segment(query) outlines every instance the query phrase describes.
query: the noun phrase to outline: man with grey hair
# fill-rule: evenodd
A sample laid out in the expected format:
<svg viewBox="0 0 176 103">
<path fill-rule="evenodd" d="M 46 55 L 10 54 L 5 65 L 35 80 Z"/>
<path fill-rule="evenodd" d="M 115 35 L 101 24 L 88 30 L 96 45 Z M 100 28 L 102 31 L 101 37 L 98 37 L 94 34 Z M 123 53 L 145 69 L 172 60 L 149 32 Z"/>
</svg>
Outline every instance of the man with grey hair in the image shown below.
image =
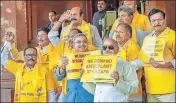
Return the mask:
<svg viewBox="0 0 176 103">
<path fill-rule="evenodd" d="M 139 12 L 137 10 L 136 0 L 124 0 L 123 3 L 124 6 L 128 6 L 130 8 L 132 8 L 130 9 L 134 12 L 133 17 L 133 19 L 131 25 L 132 25 L 136 28 L 140 28 L 138 29 L 145 31 L 152 30 L 150 23 L 147 17 L 148 16 L 142 15 L 144 14 L 139 14 Z M 112 33 L 115 29 L 115 28 L 118 24 L 118 18 L 114 23 L 112 27 L 111 31 Z"/>
<path fill-rule="evenodd" d="M 133 18 L 133 14 L 134 14 L 132 9 L 127 6 L 120 6 L 118 9 L 118 23 L 122 23 L 123 22 L 128 24 L 131 25 L 132 29 L 132 38 L 133 42 L 137 43 L 140 47 L 141 47 L 143 40 L 144 39 L 146 35 L 147 35 L 152 31 L 143 31 L 139 29 L 132 25 Z M 111 31 L 109 35 L 109 38 L 111 38 L 115 39 L 115 34 L 114 36 L 115 29 L 111 30 Z M 117 23 L 116 27 L 118 25 Z"/>
<path fill-rule="evenodd" d="M 138 59 L 138 54 L 140 50 L 141 45 L 142 47 L 143 39 L 144 39 L 146 35 L 148 35 L 150 31 L 143 31 L 137 28 L 136 28 L 132 25 L 131 24 L 133 19 L 133 10 L 127 6 L 120 6 L 118 9 L 118 22 L 120 23 L 115 29 L 109 36 L 109 37 L 114 39 L 115 40 L 119 43 L 120 50 L 118 54 L 120 56 L 125 60 L 129 62 L 133 62 L 133 66 L 134 65 L 138 66 L 137 72 L 138 74 L 138 79 L 141 80 L 142 76 L 142 69 L 139 69 L 143 67 L 140 67 L 137 65 L 142 64 L 140 65 L 144 64 Z M 141 101 L 142 101 L 142 86 L 140 82 L 139 84 L 138 93 L 133 94 L 130 98 L 130 100 L 134 101 L 133 97 L 134 98 L 139 98 L 134 100 Z M 131 25 L 131 30 L 128 30 L 130 25 Z M 122 26 L 121 24 L 122 23 Z M 127 24 L 124 24 L 125 23 Z M 132 32 L 129 32 L 130 31 Z"/>
</svg>

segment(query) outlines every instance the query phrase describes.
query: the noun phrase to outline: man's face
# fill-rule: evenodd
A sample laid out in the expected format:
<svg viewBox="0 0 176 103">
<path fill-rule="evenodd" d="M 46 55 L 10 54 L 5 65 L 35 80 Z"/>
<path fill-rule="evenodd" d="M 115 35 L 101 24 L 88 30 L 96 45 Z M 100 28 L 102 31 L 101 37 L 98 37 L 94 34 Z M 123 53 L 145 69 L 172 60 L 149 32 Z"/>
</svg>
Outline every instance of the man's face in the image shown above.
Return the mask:
<svg viewBox="0 0 176 103">
<path fill-rule="evenodd" d="M 37 39 L 39 46 L 43 47 L 48 45 L 49 43 L 49 41 L 47 33 L 44 31 L 39 31 L 37 37 Z"/>
<path fill-rule="evenodd" d="M 103 1 L 98 1 L 97 5 L 98 11 L 103 11 L 106 7 L 106 3 Z"/>
<path fill-rule="evenodd" d="M 88 46 L 88 42 L 86 37 L 84 36 L 80 36 L 76 38 L 73 43 L 73 48 L 78 52 L 82 52 L 87 51 Z"/>
<path fill-rule="evenodd" d="M 105 40 L 103 46 L 103 54 L 106 55 L 116 55 L 118 52 L 117 44 L 116 47 L 114 43 L 112 40 Z"/>
<path fill-rule="evenodd" d="M 77 25 L 79 25 L 83 19 L 83 15 L 84 14 L 80 15 L 80 8 L 72 8 L 71 11 L 70 15 L 71 13 L 71 23 Z"/>
<path fill-rule="evenodd" d="M 126 31 L 125 26 L 123 25 L 118 25 L 120 26 L 116 27 L 115 31 L 116 39 L 117 42 L 122 45 L 123 44 L 127 42 L 130 38 L 130 34 L 127 32 Z"/>
<path fill-rule="evenodd" d="M 34 67 L 35 63 L 36 65 L 37 59 L 37 53 L 35 49 L 31 48 L 30 48 L 26 50 L 24 57 L 24 61 L 27 66 L 31 66 Z"/>
<path fill-rule="evenodd" d="M 127 12 L 121 11 L 120 11 L 118 15 L 118 19 L 119 23 L 126 23 L 130 25 L 131 25 L 132 17 L 129 16 Z"/>
<path fill-rule="evenodd" d="M 150 17 L 150 21 L 153 28 L 155 32 L 160 32 L 165 29 L 166 25 L 166 23 L 165 19 L 164 19 L 162 14 L 160 12 L 155 14 L 151 16 Z"/>
<path fill-rule="evenodd" d="M 134 0 L 127 0 L 129 1 L 125 1 L 124 0 L 123 5 L 127 6 L 133 10 L 134 13 L 136 9 L 136 4 Z"/>
<path fill-rule="evenodd" d="M 49 13 L 49 18 L 50 22 L 55 22 L 56 18 L 56 15 L 52 12 Z"/>
</svg>

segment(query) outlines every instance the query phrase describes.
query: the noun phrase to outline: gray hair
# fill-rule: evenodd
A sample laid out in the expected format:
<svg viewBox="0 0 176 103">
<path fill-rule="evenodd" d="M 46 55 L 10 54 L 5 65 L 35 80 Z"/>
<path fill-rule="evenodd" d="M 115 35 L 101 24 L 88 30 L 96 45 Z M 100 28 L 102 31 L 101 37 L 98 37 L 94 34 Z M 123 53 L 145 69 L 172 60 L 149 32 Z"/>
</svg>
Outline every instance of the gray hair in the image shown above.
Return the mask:
<svg viewBox="0 0 176 103">
<path fill-rule="evenodd" d="M 125 23 L 119 23 L 116 28 L 121 25 L 123 25 L 125 28 L 126 32 L 129 32 L 130 34 L 130 38 L 132 38 L 132 28 L 129 24 Z"/>
<path fill-rule="evenodd" d="M 81 37 L 79 36 L 84 36 L 87 40 L 87 36 L 86 35 L 82 33 L 77 33 L 79 34 L 74 35 L 73 40 L 72 38 L 73 42 L 74 42 L 76 38 Z"/>
<path fill-rule="evenodd" d="M 134 13 L 132 9 L 127 6 L 123 6 L 125 5 L 121 6 L 118 8 L 118 13 L 122 11 L 128 13 L 129 16 L 133 16 Z"/>
</svg>

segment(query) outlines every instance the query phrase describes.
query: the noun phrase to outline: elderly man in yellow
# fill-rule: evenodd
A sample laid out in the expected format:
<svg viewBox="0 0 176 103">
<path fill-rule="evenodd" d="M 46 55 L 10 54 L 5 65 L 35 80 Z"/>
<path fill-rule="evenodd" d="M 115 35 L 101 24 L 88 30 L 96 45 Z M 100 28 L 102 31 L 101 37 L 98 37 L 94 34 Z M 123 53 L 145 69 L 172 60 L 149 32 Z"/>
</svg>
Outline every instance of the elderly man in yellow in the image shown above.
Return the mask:
<svg viewBox="0 0 176 103">
<path fill-rule="evenodd" d="M 175 65 L 176 64 L 172 65 L 173 61 L 175 61 L 176 56 L 175 55 L 175 31 L 174 31 L 168 27 L 166 27 L 166 23 L 165 14 L 164 12 L 158 9 L 153 9 L 149 12 L 148 16 L 150 21 L 153 28 L 153 32 L 147 36 L 146 36 L 144 40 L 143 45 L 139 54 L 139 58 L 146 63 L 144 66 L 144 70 L 146 81 L 147 101 L 150 102 L 175 102 L 175 68 L 174 70 Z"/>
<path fill-rule="evenodd" d="M 11 46 L 9 42 L 6 42 L 6 45 L 3 49 L 1 53 L 1 62 L 2 66 L 14 75 L 16 79 L 15 84 L 14 102 L 54 102 L 55 100 L 56 99 L 52 97 L 55 96 L 54 87 L 51 76 L 48 71 L 47 67 L 38 63 L 37 62 L 37 49 L 33 47 L 27 47 L 24 51 L 24 63 L 19 63 L 12 60 L 8 59 L 8 56 Z"/>
<path fill-rule="evenodd" d="M 137 67 L 138 69 L 136 70 L 138 75 L 138 80 L 140 81 L 142 76 L 142 70 L 139 68 L 142 68 L 143 64 L 144 63 L 139 60 L 138 59 L 138 54 L 140 50 L 139 46 L 135 43 L 133 42 L 131 38 L 132 34 L 132 30 L 131 26 L 125 23 L 119 23 L 115 30 L 116 40 L 118 43 L 119 50 L 118 55 L 119 56 L 124 60 L 129 62 Z M 136 93 L 131 95 L 129 99 L 129 101 L 142 101 L 142 90 L 141 81 L 140 83 L 139 81 L 138 92 Z"/>
<path fill-rule="evenodd" d="M 67 26 L 62 29 L 61 34 L 61 40 L 65 39 L 63 40 L 67 39 L 67 37 L 69 33 L 70 30 L 73 26 L 79 29 L 86 35 L 88 39 L 88 43 L 93 45 L 98 48 L 101 48 L 102 42 L 102 40 L 100 36 L 96 27 L 88 23 L 83 20 L 83 10 L 81 8 L 77 7 L 73 7 L 70 11 L 69 14 L 70 12 L 70 17 L 68 17 L 72 20 L 71 21 L 70 25 Z M 61 23 L 62 23 L 62 21 L 58 21 Z"/>
<path fill-rule="evenodd" d="M 140 47 L 142 44 L 143 40 L 145 37 L 147 35 L 151 32 L 149 31 L 143 31 L 139 29 L 132 25 L 131 24 L 133 19 L 133 10 L 127 6 L 120 6 L 118 9 L 118 22 L 121 23 L 126 23 L 130 25 L 131 25 L 132 28 L 132 40 L 133 42 L 138 44 Z M 114 35 L 115 29 L 116 28 L 114 28 L 112 33 L 109 34 L 109 38 L 114 38 L 112 39 L 116 40 L 116 36 Z"/>
<path fill-rule="evenodd" d="M 47 67 L 48 70 L 49 68 L 49 51 L 50 53 L 53 48 L 52 43 L 51 45 L 48 38 L 48 34 L 49 30 L 46 28 L 40 28 L 37 32 L 37 41 L 39 46 L 36 47 L 38 53 L 37 57 L 37 59 L 38 57 L 37 62 Z M 23 51 L 18 52 L 18 51 L 15 46 L 13 41 L 14 35 L 14 33 L 10 32 L 8 32 L 4 35 L 6 36 L 6 40 L 10 42 L 11 42 L 12 48 L 10 50 L 11 55 L 14 60 L 21 61 L 22 61 L 23 63 L 24 59 Z M 59 95 L 59 87 L 57 86 L 57 82 L 54 76 L 55 75 L 51 73 L 53 72 L 50 73 L 53 75 L 53 80 L 55 84 L 55 89 L 58 93 Z M 5 44 L 4 46 L 6 46 Z"/>
<path fill-rule="evenodd" d="M 147 17 L 148 16 L 142 15 L 144 14 L 139 14 L 139 12 L 137 10 L 136 0 L 124 0 L 123 3 L 124 6 L 127 6 L 132 9 L 134 13 L 132 21 L 131 26 L 134 26 L 134 28 L 137 28 L 144 31 L 152 30 L 151 24 L 150 23 Z M 118 22 L 118 18 L 114 23 L 110 32 L 111 33 L 114 31 L 116 26 L 117 26 L 119 21 Z"/>
</svg>

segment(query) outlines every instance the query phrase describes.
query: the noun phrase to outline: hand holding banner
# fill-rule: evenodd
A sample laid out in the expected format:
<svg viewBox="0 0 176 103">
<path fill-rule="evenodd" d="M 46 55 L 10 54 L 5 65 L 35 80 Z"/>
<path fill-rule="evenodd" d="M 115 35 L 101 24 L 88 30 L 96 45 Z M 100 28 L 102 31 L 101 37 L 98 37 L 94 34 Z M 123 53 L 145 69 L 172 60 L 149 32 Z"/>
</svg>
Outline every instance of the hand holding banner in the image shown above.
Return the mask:
<svg viewBox="0 0 176 103">
<path fill-rule="evenodd" d="M 68 65 L 66 66 L 67 78 L 68 79 L 76 79 L 80 78 L 80 69 L 82 69 L 82 67 L 84 59 L 87 55 L 100 55 L 101 54 L 100 50 L 96 50 L 94 51 L 82 52 L 78 52 L 67 54 L 65 55 L 68 57 L 69 61 Z"/>
</svg>

